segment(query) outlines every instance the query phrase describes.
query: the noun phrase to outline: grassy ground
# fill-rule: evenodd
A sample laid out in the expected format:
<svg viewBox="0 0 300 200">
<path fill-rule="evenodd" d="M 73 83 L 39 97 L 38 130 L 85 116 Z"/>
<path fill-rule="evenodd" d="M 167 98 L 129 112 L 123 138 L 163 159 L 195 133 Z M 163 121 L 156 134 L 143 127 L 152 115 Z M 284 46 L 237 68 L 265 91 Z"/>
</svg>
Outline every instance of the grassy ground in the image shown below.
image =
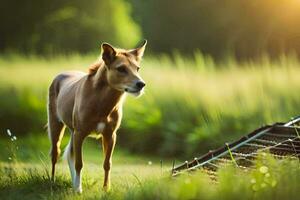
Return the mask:
<svg viewBox="0 0 300 200">
<path fill-rule="evenodd" d="M 99 199 L 99 197 L 113 199 L 117 196 L 125 194 L 128 189 L 137 186 L 146 179 L 149 179 L 161 177 L 163 172 L 171 169 L 169 162 L 163 160 L 162 167 L 159 158 L 136 156 L 117 149 L 113 157 L 112 188 L 111 192 L 106 194 L 102 191 L 103 171 L 102 165 L 103 159 L 101 145 L 96 141 L 92 139 L 87 139 L 84 145 L 84 161 L 85 163 L 83 171 L 83 187 L 86 192 L 81 196 L 75 194 L 72 189 L 68 166 L 66 162 L 61 159 L 57 166 L 56 181 L 53 185 L 49 179 L 50 161 L 48 154 L 49 144 L 46 133 L 43 135 L 34 135 L 18 138 L 12 141 L 10 137 L 5 137 L 0 143 L 2 147 L 0 157 L 0 199 L 59 199 L 88 198 Z M 65 146 L 68 140 L 68 136 L 63 140 L 62 147 Z"/>
<path fill-rule="evenodd" d="M 150 158 L 131 155 L 123 152 L 117 151 L 113 158 L 114 162 L 112 170 L 112 188 L 110 192 L 106 193 L 102 191 L 101 186 L 103 179 L 103 173 L 101 165 L 102 157 L 100 152 L 97 148 L 97 144 L 92 141 L 87 141 L 84 150 L 84 157 L 85 163 L 83 171 L 83 187 L 84 191 L 81 195 L 74 193 L 72 189 L 68 168 L 66 162 L 60 162 L 57 167 L 57 174 L 55 183 L 52 183 L 49 178 L 49 172 L 50 162 L 46 155 L 47 149 L 47 143 L 45 138 L 33 136 L 32 138 L 19 138 L 13 141 L 1 140 L 1 146 L 6 148 L 1 151 L 0 172 L 0 199 L 105 199 L 109 200 L 122 199 L 146 199 L 150 200 L 157 199 L 204 199 L 208 200 L 217 199 L 263 199 L 265 200 L 298 199 L 298 194 L 300 174 L 300 164 L 298 160 L 293 159 L 277 160 L 266 154 L 261 154 L 253 168 L 246 171 L 230 166 L 221 168 L 218 173 L 217 181 L 211 180 L 205 172 L 201 171 L 191 174 L 184 174 L 175 178 L 170 178 L 170 164 L 164 161 L 162 169 L 159 160 Z"/>
</svg>

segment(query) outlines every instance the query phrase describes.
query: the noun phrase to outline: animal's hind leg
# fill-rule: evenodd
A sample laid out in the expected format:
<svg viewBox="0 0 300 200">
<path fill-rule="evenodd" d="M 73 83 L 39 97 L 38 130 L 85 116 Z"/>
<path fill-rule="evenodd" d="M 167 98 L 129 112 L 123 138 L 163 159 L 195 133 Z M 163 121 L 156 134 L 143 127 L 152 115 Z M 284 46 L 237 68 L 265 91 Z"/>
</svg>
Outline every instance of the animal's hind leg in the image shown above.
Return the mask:
<svg viewBox="0 0 300 200">
<path fill-rule="evenodd" d="M 74 185 L 75 171 L 75 163 L 74 156 L 73 139 L 73 132 L 71 129 L 71 137 L 69 142 L 66 148 L 64 153 L 64 157 L 67 159 L 70 171 L 70 173 L 73 185 Z"/>
<path fill-rule="evenodd" d="M 75 191 L 81 193 L 82 191 L 82 185 L 81 181 L 82 177 L 81 172 L 83 166 L 82 155 L 82 146 L 84 139 L 86 135 L 82 132 L 75 131 L 74 135 L 73 136 L 73 146 L 74 150 L 75 166 L 75 173 L 74 180 L 73 184 Z"/>
<path fill-rule="evenodd" d="M 49 137 L 49 138 L 51 142 L 51 146 L 50 155 L 51 153 L 52 166 L 51 179 L 54 180 L 55 170 L 55 166 L 56 164 L 61 151 L 60 149 L 60 145 L 64 132 L 65 127 L 64 124 L 57 119 L 49 113 L 48 129 Z"/>
</svg>

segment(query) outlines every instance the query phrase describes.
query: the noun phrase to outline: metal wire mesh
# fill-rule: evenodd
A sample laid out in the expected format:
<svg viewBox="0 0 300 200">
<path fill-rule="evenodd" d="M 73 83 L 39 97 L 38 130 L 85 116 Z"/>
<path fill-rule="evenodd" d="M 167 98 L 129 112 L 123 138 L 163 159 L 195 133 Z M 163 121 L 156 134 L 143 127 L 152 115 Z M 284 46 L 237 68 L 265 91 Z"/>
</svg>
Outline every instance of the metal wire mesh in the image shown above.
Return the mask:
<svg viewBox="0 0 300 200">
<path fill-rule="evenodd" d="M 210 151 L 206 154 L 198 158 L 197 157 L 190 161 L 186 161 L 172 169 L 172 177 L 185 172 L 194 171 L 200 169 L 205 171 L 211 176 L 215 176 L 217 171 L 221 166 L 233 163 L 238 167 L 247 169 L 252 168 L 255 159 L 260 152 L 267 152 L 273 154 L 275 158 L 281 159 L 283 158 L 290 157 L 298 159 L 300 158 L 300 116 L 286 123 L 276 123 L 272 125 L 265 126 L 256 130 L 234 142 L 233 142 L 213 151 Z"/>
</svg>

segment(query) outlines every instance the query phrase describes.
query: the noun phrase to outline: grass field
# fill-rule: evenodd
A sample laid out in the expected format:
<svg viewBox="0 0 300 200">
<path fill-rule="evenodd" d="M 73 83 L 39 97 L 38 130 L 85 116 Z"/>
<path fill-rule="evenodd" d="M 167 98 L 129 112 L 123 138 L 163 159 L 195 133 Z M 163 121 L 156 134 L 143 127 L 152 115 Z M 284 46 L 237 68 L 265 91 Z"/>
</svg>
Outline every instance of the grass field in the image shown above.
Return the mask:
<svg viewBox="0 0 300 200">
<path fill-rule="evenodd" d="M 280 121 L 286 121 L 299 114 L 300 103 L 299 99 L 300 81 L 298 76 L 300 72 L 299 61 L 291 56 L 283 56 L 276 60 L 272 60 L 267 57 L 263 57 L 259 60 L 240 63 L 230 58 L 217 64 L 210 58 L 197 53 L 193 58 L 186 58 L 178 55 L 171 59 L 165 56 L 156 58 L 146 57 L 142 65 L 141 73 L 147 84 L 145 95 L 138 99 L 129 96 L 125 104 L 124 117 L 119 134 L 119 145 L 130 151 L 175 158 L 179 156 L 186 159 L 198 153 L 203 153 L 240 136 L 264 124 Z M 81 55 L 59 56 L 51 58 L 29 57 L 14 55 L 5 55 L 0 58 L 0 129 L 3 133 L 8 128 L 18 135 L 22 135 L 30 133 L 39 133 L 46 122 L 46 104 L 47 88 L 54 76 L 60 72 L 71 69 L 87 71 L 89 64 L 95 61 L 97 55 L 79 56 Z M 15 124 L 22 124 L 16 127 Z"/>
<path fill-rule="evenodd" d="M 6 138 L 1 141 L 2 153 L 0 159 L 0 199 L 100 199 L 146 199 L 150 200 L 157 199 L 205 199 L 209 200 L 216 199 L 264 199 L 269 200 L 294 199 L 298 199 L 298 195 L 300 172 L 300 164 L 298 160 L 291 159 L 281 160 L 277 160 L 266 154 L 261 154 L 257 160 L 254 169 L 242 170 L 229 165 L 220 169 L 217 178 L 217 182 L 212 180 L 202 171 L 192 174 L 184 174 L 175 178 L 170 178 L 170 162 L 164 160 L 162 167 L 159 160 L 153 158 L 137 156 L 118 151 L 115 153 L 112 171 L 112 189 L 107 193 L 103 192 L 101 188 L 103 177 L 103 173 L 101 165 L 102 157 L 99 146 L 91 140 L 86 141 L 84 152 L 84 157 L 85 163 L 83 171 L 83 193 L 79 195 L 73 192 L 71 185 L 69 171 L 66 163 L 62 161 L 58 164 L 56 180 L 53 184 L 49 178 L 49 173 L 50 161 L 47 155 L 47 145 L 44 138 L 40 136 L 29 136 L 31 137 L 21 138 L 9 142 L 10 138 Z"/>
<path fill-rule="evenodd" d="M 116 151 L 114 157 L 114 170 L 112 176 L 113 181 L 111 186 L 114 188 L 111 192 L 114 196 L 110 198 L 110 194 L 105 194 L 102 190 L 103 173 L 102 164 L 103 158 L 101 145 L 93 140 L 87 140 L 84 146 L 84 160 L 86 164 L 83 171 L 83 183 L 86 193 L 81 196 L 75 194 L 72 189 L 69 170 L 65 161 L 61 160 L 57 167 L 56 181 L 54 184 L 49 180 L 50 160 L 48 155 L 49 143 L 45 140 L 46 134 L 44 136 L 40 135 L 34 135 L 23 138 L 18 138 L 12 142 L 9 137 L 3 138 L 0 143 L 2 147 L 0 158 L 0 199 L 56 199 L 91 198 L 98 199 L 102 196 L 105 199 L 115 199 L 116 196 L 123 195 L 129 188 L 133 188 L 142 182 L 147 178 L 157 178 L 162 176 L 162 170 L 170 169 L 169 163 L 165 163 L 162 167 L 159 160 L 149 157 L 149 158 L 131 155 L 122 151 Z M 64 138 L 62 146 L 66 145 L 68 138 Z"/>
<path fill-rule="evenodd" d="M 112 191 L 106 194 L 100 190 L 103 176 L 101 147 L 94 140 L 87 140 L 83 154 L 85 162 L 83 185 L 84 193 L 80 196 L 72 192 L 68 170 L 66 164 L 62 162 L 59 165 L 57 181 L 53 185 L 49 180 L 48 174 L 49 166 L 48 150 L 49 144 L 43 127 L 46 122 L 46 100 L 47 88 L 53 77 L 61 71 L 75 69 L 86 71 L 88 66 L 96 59 L 97 55 L 74 55 L 45 58 L 32 56 L 28 57 L 13 54 L 0 56 L 0 143 L 1 147 L 0 156 L 0 199 L 100 199 L 180 199 L 242 199 L 297 199 L 299 184 L 299 162 L 288 160 L 275 161 L 271 158 L 257 161 L 257 166 L 247 172 L 228 167 L 220 172 L 217 185 L 201 172 L 195 176 L 184 176 L 174 179 L 168 178 L 172 160 L 180 161 L 192 158 L 235 139 L 248 132 L 264 124 L 288 120 L 293 116 L 299 115 L 300 100 L 300 67 L 300 62 L 292 56 L 283 56 L 276 60 L 272 60 L 266 57 L 256 61 L 238 62 L 231 58 L 217 64 L 210 58 L 197 53 L 193 58 L 187 58 L 177 55 L 172 59 L 166 56 L 146 58 L 142 65 L 141 73 L 147 84 L 145 95 L 138 99 L 128 96 L 125 106 L 123 122 L 118 134 L 117 150 L 113 158 Z M 11 141 L 6 134 L 7 128 L 18 137 L 17 141 Z M 262 173 L 261 167 L 267 166 L 269 173 Z M 62 146 L 66 145 L 66 138 Z"/>
</svg>

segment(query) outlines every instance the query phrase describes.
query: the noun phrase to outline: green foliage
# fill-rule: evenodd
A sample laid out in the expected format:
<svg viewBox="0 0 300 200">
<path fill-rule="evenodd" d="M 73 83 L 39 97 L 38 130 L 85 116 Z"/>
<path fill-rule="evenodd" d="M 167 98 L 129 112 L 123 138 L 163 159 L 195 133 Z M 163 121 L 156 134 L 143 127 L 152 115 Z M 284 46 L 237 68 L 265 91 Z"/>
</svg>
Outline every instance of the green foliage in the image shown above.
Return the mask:
<svg viewBox="0 0 300 200">
<path fill-rule="evenodd" d="M 180 156 L 186 159 L 195 156 L 195 152 L 200 154 L 236 139 L 243 135 L 264 124 L 280 121 L 286 121 L 299 114 L 297 109 L 300 105 L 299 98 L 300 81 L 298 77 L 299 71 L 299 61 L 293 57 L 283 56 L 275 62 L 264 56 L 260 61 L 240 63 L 232 59 L 228 59 L 222 63 L 216 64 L 211 58 L 196 54 L 196 59 L 188 59 L 178 55 L 174 62 L 167 57 L 151 58 L 146 58 L 142 64 L 141 75 L 147 83 L 145 94 L 138 99 L 129 96 L 125 102 L 124 111 L 124 116 L 118 136 L 118 144 L 129 151 L 164 156 Z M 60 57 L 50 59 L 34 58 L 22 58 L 14 56 L 5 56 L 0 58 L 0 79 L 1 83 L 0 98 L 1 105 L 0 116 L 0 128 L 2 133 L 9 129 L 18 136 L 28 133 L 44 131 L 43 127 L 46 123 L 46 98 L 47 88 L 55 74 L 65 70 L 74 69 L 87 70 L 83 68 L 95 59 L 90 56 L 76 56 Z"/>
<path fill-rule="evenodd" d="M 252 0 L 248 1 L 242 0 L 199 0 L 195 1 L 167 0 L 151 0 L 145 1 L 135 0 L 131 0 L 134 10 L 134 16 L 138 20 L 144 35 L 148 39 L 151 46 L 155 52 L 172 52 L 175 48 L 186 54 L 191 53 L 196 49 L 200 49 L 204 53 L 219 58 L 223 56 L 234 55 L 240 58 L 259 57 L 262 53 L 267 52 L 271 55 L 278 55 L 285 52 L 300 52 L 299 46 L 300 42 L 298 35 L 300 35 L 300 16 L 299 12 L 300 4 L 298 0 Z M 280 13 L 287 13 L 281 15 Z"/>
<path fill-rule="evenodd" d="M 134 0 L 91 0 L 87 3 L 79 0 L 54 0 L 26 1 L 6 0 L 1 3 L 0 14 L 0 51 L 15 51 L 25 53 L 33 53 L 47 55 L 52 54 L 76 52 L 84 53 L 94 51 L 99 47 L 101 42 L 106 41 L 121 47 L 131 48 L 140 40 L 142 36 L 149 40 L 149 48 L 155 53 L 171 53 L 177 50 L 186 55 L 192 53 L 198 49 L 206 55 L 210 55 L 218 59 L 222 59 L 231 56 L 243 59 L 260 57 L 265 52 L 274 57 L 284 53 L 295 53 L 299 56 L 300 48 L 300 13 L 300 4 L 298 0 L 227 0 L 223 1 L 213 0 L 200 0 L 187 2 L 179 0 L 150 0 L 146 1 Z"/>
<path fill-rule="evenodd" d="M 86 53 L 100 48 L 100 42 L 107 41 L 113 44 L 130 48 L 140 40 L 141 34 L 139 27 L 135 23 L 130 16 L 130 5 L 126 2 L 122 0 L 110 1 L 112 0 L 92 0 L 88 2 L 76 0 L 74 1 L 62 1 L 58 0 L 50 1 L 46 0 L 36 1 L 32 0 L 30 1 L 6 1 L 2 3 L 0 15 L 0 23 L 1 21 L 0 33 L 1 37 L 0 42 L 0 50 L 7 50 L 20 51 L 25 53 L 29 52 L 39 54 L 56 54 L 60 52 L 82 52 Z"/>
<path fill-rule="evenodd" d="M 296 109 L 299 105 L 297 93 L 290 91 L 297 91 L 300 87 L 298 79 L 294 75 L 298 73 L 297 61 L 292 58 L 282 57 L 279 61 L 273 62 L 265 58 L 259 63 L 237 63 L 232 61 L 222 64 L 223 70 L 213 70 L 218 67 L 213 64 L 207 68 L 180 57 L 181 61 L 176 63 L 165 60 L 157 64 L 157 60 L 145 61 L 144 76 L 147 83 L 146 94 L 137 100 L 128 97 L 125 107 L 123 123 L 120 130 L 120 143 L 126 148 L 130 147 L 135 153 L 144 151 L 167 156 L 180 155 L 186 157 L 195 156 L 195 151 L 200 154 L 227 142 L 238 138 L 243 135 L 264 124 L 287 120 L 291 117 L 299 114 Z M 150 125 L 148 121 L 149 117 L 154 123 Z M 202 63 L 210 63 L 204 59 Z"/>
<path fill-rule="evenodd" d="M 1 88 L 0 93 L 1 98 L 0 101 L 1 108 L 0 113 L 0 132 L 6 132 L 6 129 L 10 129 L 14 132 L 19 133 L 29 132 L 33 131 L 34 132 L 38 132 L 42 131 L 43 124 L 46 125 L 46 120 L 45 99 L 43 96 L 47 93 L 45 92 L 41 98 L 40 94 L 35 93 L 29 89 L 19 90 L 10 86 L 9 88 Z"/>
</svg>

